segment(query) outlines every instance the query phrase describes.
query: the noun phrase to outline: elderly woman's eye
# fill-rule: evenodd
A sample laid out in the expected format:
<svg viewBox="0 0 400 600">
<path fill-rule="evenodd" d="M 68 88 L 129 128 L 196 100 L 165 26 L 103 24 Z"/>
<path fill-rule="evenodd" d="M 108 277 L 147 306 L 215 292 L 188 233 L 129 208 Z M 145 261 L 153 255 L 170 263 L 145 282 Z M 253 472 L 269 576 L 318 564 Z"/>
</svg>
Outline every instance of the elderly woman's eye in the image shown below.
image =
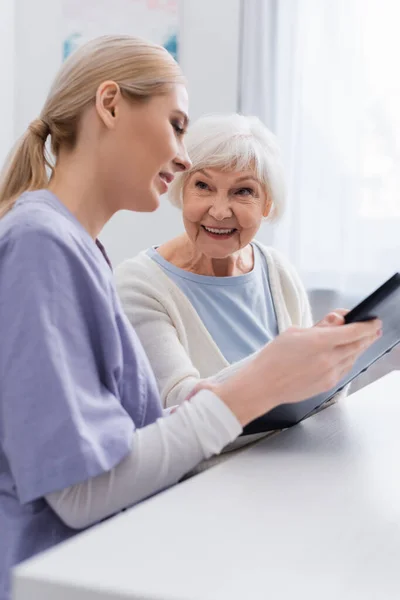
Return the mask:
<svg viewBox="0 0 400 600">
<path fill-rule="evenodd" d="M 196 187 L 201 190 L 205 190 L 208 189 L 208 185 L 203 181 L 199 180 L 197 182 L 196 180 L 195 187 Z"/>
<path fill-rule="evenodd" d="M 243 188 L 239 188 L 236 192 L 237 195 L 247 196 L 250 195 L 254 195 L 254 190 L 251 188 L 245 187 Z"/>
</svg>

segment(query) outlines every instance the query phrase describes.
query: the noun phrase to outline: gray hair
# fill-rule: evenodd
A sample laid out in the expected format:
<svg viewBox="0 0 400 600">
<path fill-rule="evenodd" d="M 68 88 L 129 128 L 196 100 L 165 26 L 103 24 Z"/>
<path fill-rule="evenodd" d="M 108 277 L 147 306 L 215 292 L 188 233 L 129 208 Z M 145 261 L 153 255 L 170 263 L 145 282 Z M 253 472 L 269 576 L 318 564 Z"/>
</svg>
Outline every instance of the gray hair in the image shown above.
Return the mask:
<svg viewBox="0 0 400 600">
<path fill-rule="evenodd" d="M 192 165 L 189 170 L 176 175 L 174 180 L 170 185 L 168 197 L 171 203 L 179 208 L 182 208 L 184 186 L 189 176 L 200 169 L 213 168 L 228 170 L 242 171 L 252 169 L 272 204 L 269 219 L 276 220 L 283 214 L 285 203 L 285 183 L 279 147 L 275 136 L 263 124 L 257 117 L 237 114 L 211 115 L 200 118 L 190 127 L 186 139 L 186 146 Z"/>
</svg>

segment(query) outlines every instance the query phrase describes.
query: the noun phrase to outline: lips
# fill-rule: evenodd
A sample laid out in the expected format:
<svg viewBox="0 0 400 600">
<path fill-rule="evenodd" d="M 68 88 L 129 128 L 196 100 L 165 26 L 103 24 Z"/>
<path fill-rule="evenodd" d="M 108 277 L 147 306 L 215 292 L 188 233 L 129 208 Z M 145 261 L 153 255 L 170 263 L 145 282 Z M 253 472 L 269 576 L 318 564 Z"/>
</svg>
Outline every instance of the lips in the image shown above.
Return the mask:
<svg viewBox="0 0 400 600">
<path fill-rule="evenodd" d="M 227 235 L 231 234 L 237 230 L 234 228 L 220 228 L 208 227 L 203 225 L 203 227 L 206 231 L 210 233 L 223 235 Z"/>
<path fill-rule="evenodd" d="M 171 173 L 167 172 L 160 172 L 159 174 L 160 178 L 168 184 L 169 184 L 173 181 L 174 177 L 175 176 Z"/>
<path fill-rule="evenodd" d="M 168 192 L 169 184 L 173 181 L 174 177 L 175 176 L 171 173 L 167 172 L 160 172 L 158 175 L 159 189 L 159 193 L 163 194 Z"/>
<path fill-rule="evenodd" d="M 237 230 L 236 228 L 222 228 L 210 227 L 203 225 L 201 225 L 202 228 L 207 235 L 215 239 L 227 239 L 231 237 L 236 234 Z"/>
</svg>

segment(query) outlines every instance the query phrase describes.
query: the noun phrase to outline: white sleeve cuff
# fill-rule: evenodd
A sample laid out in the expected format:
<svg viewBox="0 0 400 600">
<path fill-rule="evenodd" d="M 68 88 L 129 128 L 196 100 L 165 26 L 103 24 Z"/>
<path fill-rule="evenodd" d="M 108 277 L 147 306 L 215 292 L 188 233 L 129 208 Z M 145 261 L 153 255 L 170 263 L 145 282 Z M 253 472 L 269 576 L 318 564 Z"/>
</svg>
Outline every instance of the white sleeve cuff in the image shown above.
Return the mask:
<svg viewBox="0 0 400 600">
<path fill-rule="evenodd" d="M 176 411 L 133 433 L 131 451 L 119 464 L 110 471 L 93 478 L 60 491 L 56 491 L 46 495 L 46 500 L 64 523 L 73 529 L 83 529 L 140 501 L 177 482 L 202 461 L 220 452 L 242 432 L 242 427 L 235 416 L 219 397 L 209 390 L 202 390 L 189 401 L 180 405 Z"/>
</svg>

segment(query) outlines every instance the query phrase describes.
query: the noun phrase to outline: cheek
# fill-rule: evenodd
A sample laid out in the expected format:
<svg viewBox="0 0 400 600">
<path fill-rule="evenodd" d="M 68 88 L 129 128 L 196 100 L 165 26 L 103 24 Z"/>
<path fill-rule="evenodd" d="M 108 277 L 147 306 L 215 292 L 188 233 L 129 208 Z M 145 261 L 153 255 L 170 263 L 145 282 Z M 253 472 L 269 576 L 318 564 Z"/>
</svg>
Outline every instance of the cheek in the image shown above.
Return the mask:
<svg viewBox="0 0 400 600">
<path fill-rule="evenodd" d="M 239 226 L 244 230 L 256 230 L 260 227 L 262 220 L 262 213 L 261 208 L 257 205 L 251 205 L 253 206 L 245 205 L 238 205 L 235 209 L 235 215 L 237 219 Z"/>
<path fill-rule="evenodd" d="M 126 135 L 119 135 L 113 146 L 108 148 L 104 172 L 112 174 L 116 186 L 129 185 L 135 181 L 140 185 L 142 167 L 143 167 L 137 143 L 131 139 Z M 138 159 L 138 152 L 140 158 Z"/>
<path fill-rule="evenodd" d="M 177 154 L 178 146 L 176 138 L 171 126 L 164 118 L 152 120 L 146 119 L 141 123 L 135 123 L 135 128 L 131 130 L 130 139 L 131 146 L 129 152 L 131 158 L 131 162 L 135 164 L 135 170 L 150 174 L 155 174 L 162 170 L 165 165 L 174 159 Z"/>
<path fill-rule="evenodd" d="M 169 122 L 165 127 L 160 126 L 156 131 L 155 129 L 151 147 L 152 156 L 158 160 L 162 166 L 171 161 L 178 155 L 179 145 L 174 132 Z"/>
<path fill-rule="evenodd" d="M 131 201 L 134 196 L 137 204 L 140 198 L 144 199 L 148 197 L 148 192 L 154 180 L 154 174 L 157 166 L 154 162 L 147 143 L 143 143 L 141 137 L 137 136 L 129 135 L 129 129 L 119 135 L 112 147 L 109 147 L 105 164 L 104 172 L 109 174 L 108 176 L 116 193 L 121 195 L 126 199 L 130 198 L 129 203 L 129 208 L 132 208 Z"/>
<path fill-rule="evenodd" d="M 111 172 L 111 169 L 116 175 L 117 179 L 122 180 L 142 179 L 142 175 L 146 170 L 146 163 L 148 162 L 149 152 L 147 148 L 147 144 L 143 143 L 142 132 L 138 131 L 135 136 L 134 132 L 134 126 L 129 122 L 125 127 L 121 127 L 107 149 L 107 153 L 105 165 L 105 169 Z"/>
<path fill-rule="evenodd" d="M 199 197 L 195 192 L 189 191 L 184 193 L 183 208 L 183 215 L 185 222 L 190 223 L 194 226 L 198 226 L 199 222 L 201 221 L 208 209 L 208 205 L 204 198 Z"/>
</svg>

